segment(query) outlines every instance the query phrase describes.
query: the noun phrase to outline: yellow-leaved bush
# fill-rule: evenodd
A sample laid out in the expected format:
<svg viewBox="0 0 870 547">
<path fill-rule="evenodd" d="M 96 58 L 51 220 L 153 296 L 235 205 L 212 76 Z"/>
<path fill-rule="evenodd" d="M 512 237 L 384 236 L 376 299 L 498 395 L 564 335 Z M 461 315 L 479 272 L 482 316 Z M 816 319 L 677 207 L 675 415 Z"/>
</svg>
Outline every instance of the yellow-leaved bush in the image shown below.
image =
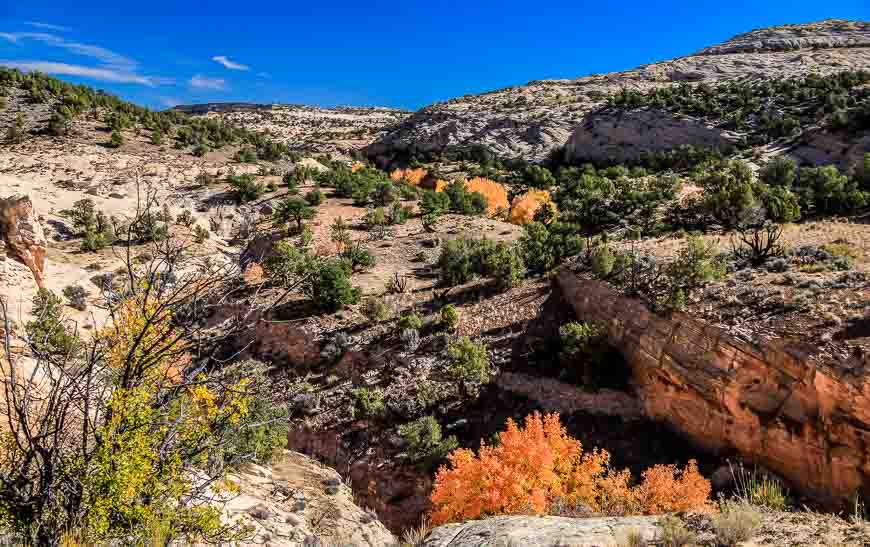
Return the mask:
<svg viewBox="0 0 870 547">
<path fill-rule="evenodd" d="M 556 504 L 569 507 L 584 506 L 597 513 L 609 515 L 646 514 L 693 510 L 703 511 L 711 509 L 710 483 L 699 474 L 696 463 L 691 460 L 683 471 L 673 466 L 656 466 L 644 472 L 640 485 L 633 486 L 630 471 L 611 469 L 609 453 L 603 450 L 584 451 L 579 441 L 569 436 L 556 414 L 542 415 L 535 413 L 526 418 L 524 429 L 509 419 L 497 445 L 482 444 L 478 454 L 468 449 L 459 449 L 449 455 L 449 465 L 441 467 L 437 473 L 431 500 L 434 507 L 431 518 L 434 525 L 502 514 L 545 514 Z"/>
<path fill-rule="evenodd" d="M 509 209 L 510 205 L 508 198 L 508 193 L 505 187 L 499 183 L 492 180 L 481 177 L 474 177 L 465 181 L 465 187 L 468 192 L 477 192 L 484 195 L 487 199 L 488 204 L 487 211 L 487 215 L 492 217 L 502 213 L 506 213 Z"/>
<path fill-rule="evenodd" d="M 218 509 L 213 506 L 179 503 L 193 489 L 193 476 L 186 467 L 191 464 L 205 466 L 220 440 L 215 431 L 237 423 L 248 414 L 248 379 L 241 379 L 218 393 L 202 374 L 180 386 L 190 360 L 183 338 L 173 326 L 173 313 L 147 290 L 122 302 L 115 311 L 113 322 L 98 332 L 95 338 L 105 349 L 105 362 L 114 377 L 111 382 L 115 387 L 106 406 L 106 419 L 97 429 L 95 437 L 100 440 L 83 474 L 84 507 L 83 530 L 89 539 L 113 538 L 119 527 L 134 530 L 155 522 L 169 526 L 175 533 L 205 538 L 223 531 Z"/>
<path fill-rule="evenodd" d="M 513 201 L 511 205 L 509 217 L 509 222 L 519 225 L 525 225 L 532 222 L 539 209 L 546 204 L 551 204 L 552 200 L 549 191 L 533 189 L 516 197 Z"/>
</svg>

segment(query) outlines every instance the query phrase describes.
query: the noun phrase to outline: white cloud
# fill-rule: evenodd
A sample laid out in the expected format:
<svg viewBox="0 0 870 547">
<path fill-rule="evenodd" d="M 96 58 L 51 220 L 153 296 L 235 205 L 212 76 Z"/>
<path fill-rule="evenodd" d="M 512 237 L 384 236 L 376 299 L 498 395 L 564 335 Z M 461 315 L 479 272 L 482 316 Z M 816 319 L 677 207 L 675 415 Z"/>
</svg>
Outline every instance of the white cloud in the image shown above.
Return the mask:
<svg viewBox="0 0 870 547">
<path fill-rule="evenodd" d="M 68 32 L 72 30 L 68 27 L 40 22 L 29 21 L 25 21 L 24 24 L 37 28 L 46 30 L 50 30 L 60 32 Z"/>
<path fill-rule="evenodd" d="M 120 70 L 133 71 L 138 63 L 127 57 L 100 46 L 67 41 L 62 37 L 47 33 L 27 32 L 17 33 L 0 33 L 0 37 L 18 45 L 23 40 L 34 40 L 55 47 L 61 48 L 78 55 L 94 58 L 105 64 Z"/>
<path fill-rule="evenodd" d="M 271 79 L 271 74 L 266 72 L 261 72 L 257 73 L 257 75 L 258 77 L 266 79 Z"/>
<path fill-rule="evenodd" d="M 189 85 L 194 88 L 200 89 L 219 90 L 225 89 L 226 83 L 224 79 L 206 77 L 198 74 L 193 76 L 189 82 Z"/>
<path fill-rule="evenodd" d="M 28 60 L 23 61 L 19 60 L 0 61 L 1 64 L 27 71 L 38 71 L 58 75 L 80 76 L 100 81 L 144 85 L 151 87 L 174 83 L 174 79 L 139 74 L 137 61 L 100 46 L 70 41 L 54 34 L 37 32 L 27 32 L 7 33 L 0 33 L 1 38 L 18 45 L 23 41 L 34 41 L 65 50 L 70 53 L 97 60 L 99 65 L 93 67 L 70 63 L 40 60 L 36 61 Z"/>
<path fill-rule="evenodd" d="M 232 70 L 236 70 L 247 71 L 251 68 L 249 66 L 231 61 L 228 57 L 224 56 L 213 56 L 212 60 L 222 65 L 226 68 Z"/>
<path fill-rule="evenodd" d="M 20 61 L 0 60 L 0 65 L 27 71 L 38 71 L 48 74 L 78 76 L 106 82 L 139 84 L 151 87 L 158 85 L 172 83 L 174 80 L 141 75 L 134 73 L 117 70 L 111 68 L 93 67 L 47 61 Z"/>
</svg>

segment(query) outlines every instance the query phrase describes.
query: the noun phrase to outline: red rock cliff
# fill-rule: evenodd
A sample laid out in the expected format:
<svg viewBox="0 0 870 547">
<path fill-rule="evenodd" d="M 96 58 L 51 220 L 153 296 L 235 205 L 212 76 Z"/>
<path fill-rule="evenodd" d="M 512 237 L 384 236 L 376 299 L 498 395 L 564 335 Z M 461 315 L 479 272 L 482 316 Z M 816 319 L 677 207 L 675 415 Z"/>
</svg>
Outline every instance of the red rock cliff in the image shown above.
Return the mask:
<svg viewBox="0 0 870 547">
<path fill-rule="evenodd" d="M 844 501 L 859 492 L 870 493 L 870 383 L 865 373 L 858 377 L 834 373 L 835 367 L 823 368 L 807 360 L 797 348 L 771 342 L 757 347 L 735 339 L 723 331 L 677 312 L 665 317 L 651 312 L 643 302 L 625 297 L 604 283 L 579 277 L 568 271 L 561 271 L 558 281 L 564 296 L 581 319 L 606 323 L 611 343 L 621 351 L 630 365 L 645 415 L 671 425 L 704 448 L 715 452 L 736 450 L 745 458 L 784 476 L 794 487 L 828 504 Z"/>
</svg>

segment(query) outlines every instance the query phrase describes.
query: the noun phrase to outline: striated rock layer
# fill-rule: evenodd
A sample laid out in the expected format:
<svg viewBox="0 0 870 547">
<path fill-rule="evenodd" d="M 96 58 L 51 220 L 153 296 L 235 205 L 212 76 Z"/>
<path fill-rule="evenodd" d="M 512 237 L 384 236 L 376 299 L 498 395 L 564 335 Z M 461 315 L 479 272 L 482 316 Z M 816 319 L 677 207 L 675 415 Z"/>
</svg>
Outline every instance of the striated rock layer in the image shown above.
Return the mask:
<svg viewBox="0 0 870 547">
<path fill-rule="evenodd" d="M 611 343 L 622 352 L 631 367 L 643 410 L 648 417 L 670 424 L 705 449 L 715 452 L 734 452 L 783 476 L 798 490 L 826 503 L 836 504 L 870 492 L 870 383 L 865 375 L 849 375 L 836 367 L 812 363 L 795 345 L 773 342 L 752 345 L 735 339 L 719 329 L 677 312 L 665 317 L 651 312 L 643 302 L 623 296 L 602 282 L 584 279 L 564 269 L 557 278 L 563 294 L 580 319 L 606 324 Z"/>
<path fill-rule="evenodd" d="M 6 246 L 7 255 L 26 266 L 30 269 L 37 284 L 41 288 L 45 288 L 45 265 L 46 241 L 43 229 L 35 213 L 32 201 L 26 196 L 13 196 L 6 199 L 0 198 L 0 235 Z"/>
</svg>

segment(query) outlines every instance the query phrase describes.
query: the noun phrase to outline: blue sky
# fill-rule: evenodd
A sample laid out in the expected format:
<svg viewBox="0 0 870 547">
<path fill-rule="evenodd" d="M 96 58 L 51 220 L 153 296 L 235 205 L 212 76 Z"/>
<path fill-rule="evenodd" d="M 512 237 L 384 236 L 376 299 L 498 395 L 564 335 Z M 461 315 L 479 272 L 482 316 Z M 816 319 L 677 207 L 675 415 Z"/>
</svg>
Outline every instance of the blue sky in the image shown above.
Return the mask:
<svg viewBox="0 0 870 547">
<path fill-rule="evenodd" d="M 43 70 L 64 79 L 101 88 L 138 103 L 159 109 L 178 103 L 230 101 L 376 105 L 415 109 L 436 101 L 546 78 L 572 78 L 592 73 L 615 71 L 687 54 L 757 27 L 833 18 L 870 20 L 870 0 L 661 1 L 624 0 L 620 2 L 567 0 L 550 1 L 504 0 L 427 1 L 410 0 L 245 2 L 221 0 L 153 0 L 146 2 L 109 0 L 54 0 L 0 1 L 0 64 Z"/>
</svg>

